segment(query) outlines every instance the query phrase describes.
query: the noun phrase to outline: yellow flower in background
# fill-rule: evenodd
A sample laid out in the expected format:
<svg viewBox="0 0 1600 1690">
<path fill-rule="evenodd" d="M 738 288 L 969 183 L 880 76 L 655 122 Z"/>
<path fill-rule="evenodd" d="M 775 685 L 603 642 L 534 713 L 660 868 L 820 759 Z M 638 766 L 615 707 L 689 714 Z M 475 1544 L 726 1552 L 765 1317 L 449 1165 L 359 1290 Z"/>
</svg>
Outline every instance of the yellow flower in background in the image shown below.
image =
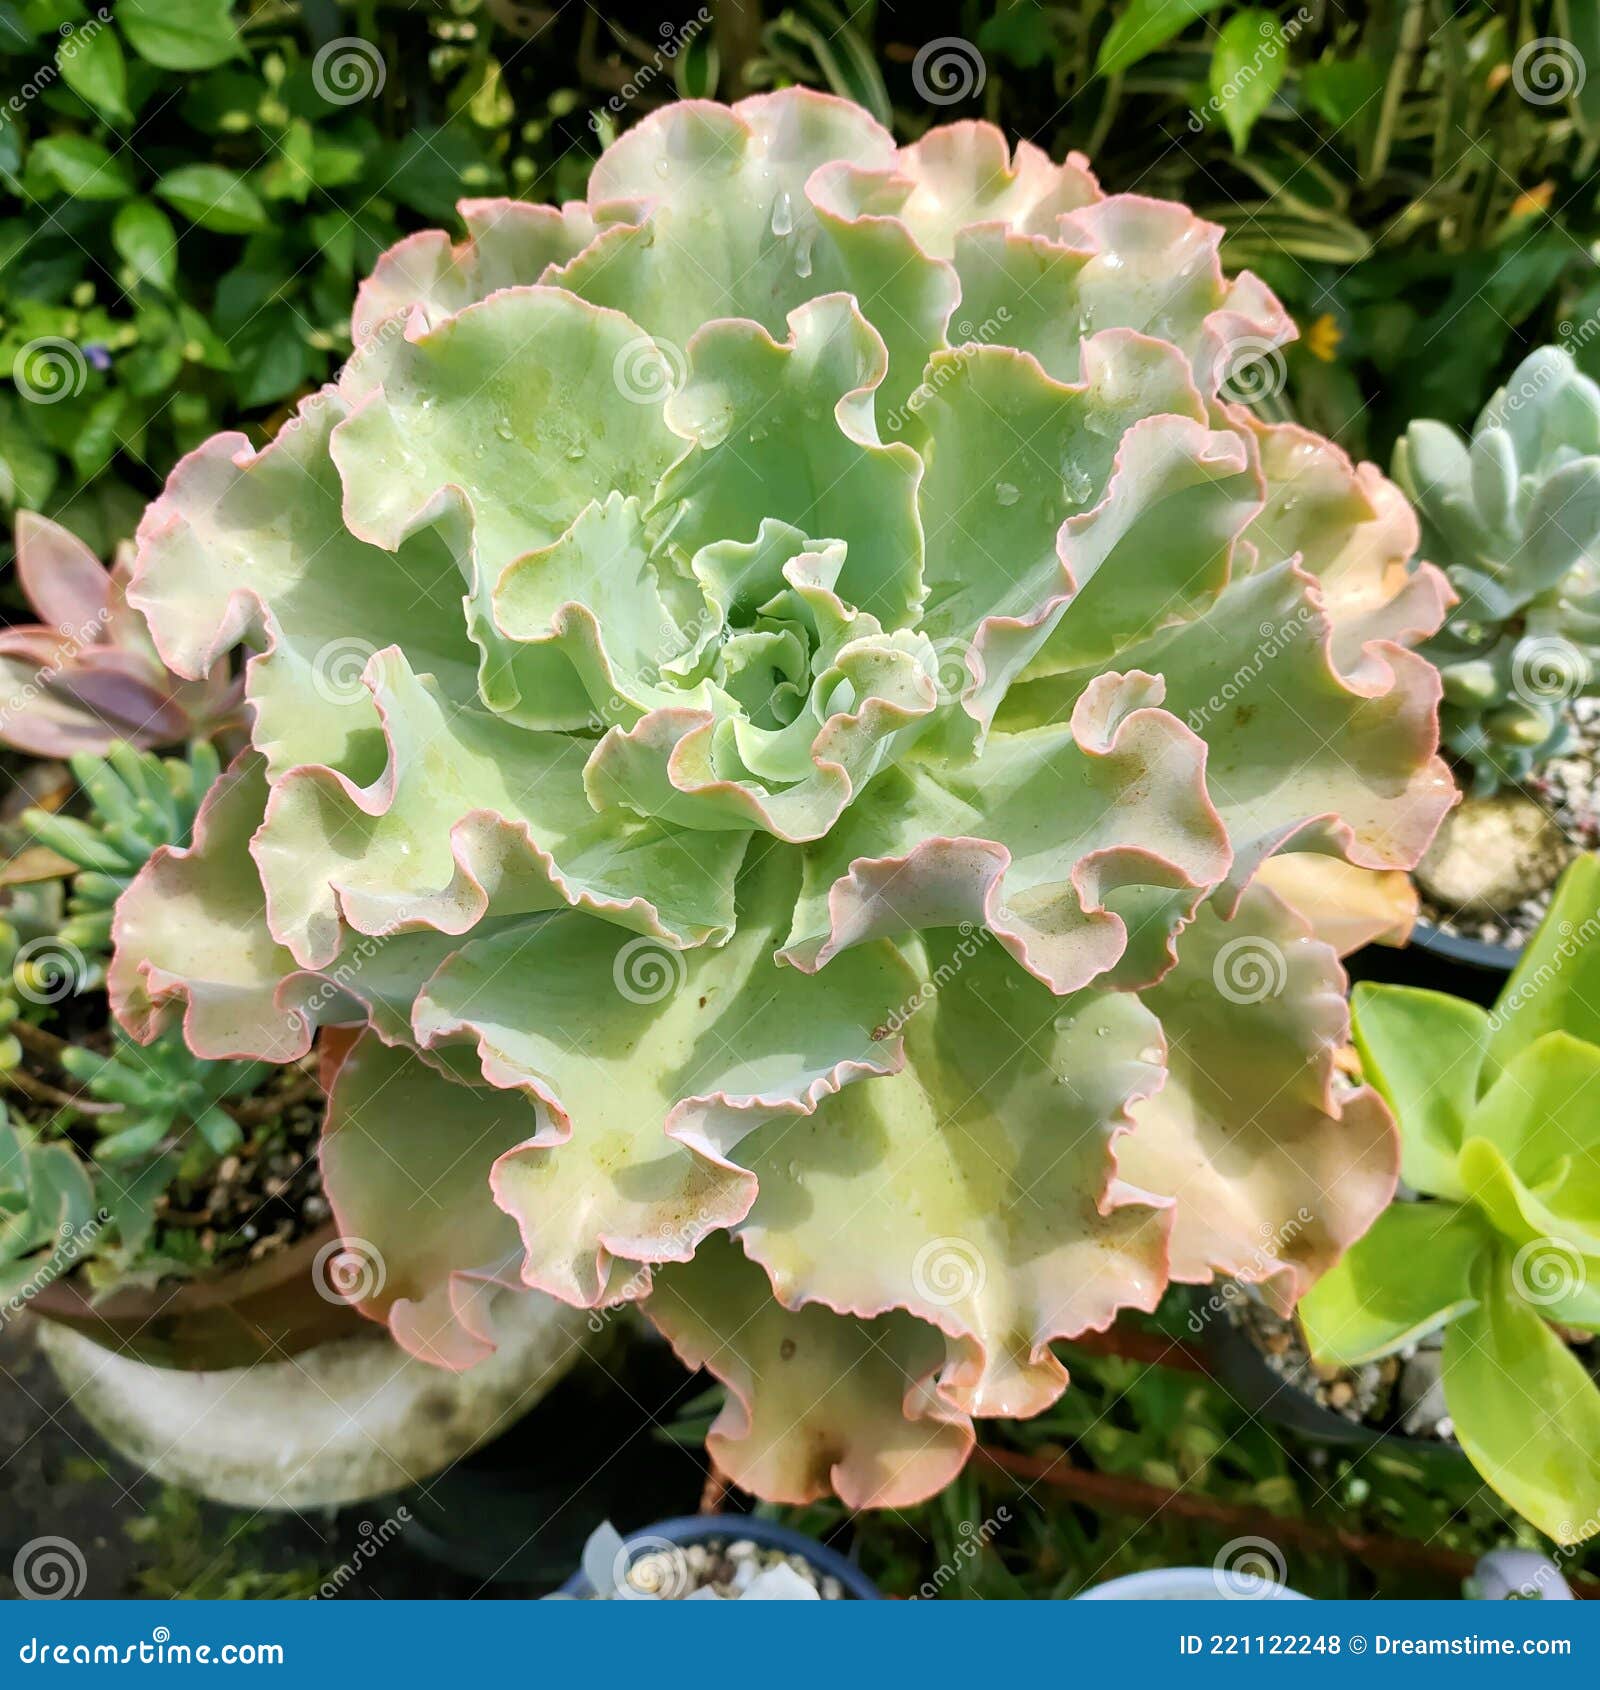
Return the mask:
<svg viewBox="0 0 1600 1690">
<path fill-rule="evenodd" d="M 1513 203 L 1508 214 L 1512 219 L 1548 211 L 1552 200 L 1555 187 L 1554 180 L 1546 180 L 1535 187 L 1521 193 Z"/>
<path fill-rule="evenodd" d="M 1334 362 L 1343 333 L 1332 313 L 1323 313 L 1306 328 L 1304 343 L 1308 351 L 1315 357 L 1324 362 Z"/>
</svg>

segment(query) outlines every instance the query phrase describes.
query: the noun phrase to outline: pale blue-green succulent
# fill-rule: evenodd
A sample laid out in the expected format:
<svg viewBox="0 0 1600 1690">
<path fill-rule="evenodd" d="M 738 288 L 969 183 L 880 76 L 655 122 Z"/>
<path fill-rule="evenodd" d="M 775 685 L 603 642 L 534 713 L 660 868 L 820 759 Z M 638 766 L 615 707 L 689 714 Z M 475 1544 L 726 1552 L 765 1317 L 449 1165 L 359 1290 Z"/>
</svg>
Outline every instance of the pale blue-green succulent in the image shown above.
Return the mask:
<svg viewBox="0 0 1600 1690">
<path fill-rule="evenodd" d="M 1471 767 L 1474 789 L 1482 794 L 1523 780 L 1570 744 L 1569 703 L 1600 688 L 1600 387 L 1579 372 L 1567 351 L 1551 346 L 1531 354 L 1484 408 L 1468 441 L 1438 421 L 1415 420 L 1396 449 L 1395 478 L 1414 501 L 1422 522 L 1420 555 L 1442 568 L 1460 598 L 1441 631 L 1424 649 L 1441 670 L 1444 692 L 1442 723 L 1445 745 Z"/>
</svg>

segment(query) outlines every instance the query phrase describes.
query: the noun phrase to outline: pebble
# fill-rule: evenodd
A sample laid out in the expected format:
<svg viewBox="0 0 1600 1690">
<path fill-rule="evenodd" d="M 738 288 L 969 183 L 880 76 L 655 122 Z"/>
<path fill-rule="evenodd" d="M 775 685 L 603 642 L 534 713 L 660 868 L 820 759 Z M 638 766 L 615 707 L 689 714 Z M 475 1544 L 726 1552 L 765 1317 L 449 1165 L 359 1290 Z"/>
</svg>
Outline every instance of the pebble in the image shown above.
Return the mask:
<svg viewBox="0 0 1600 1690">
<path fill-rule="evenodd" d="M 1527 786 L 1528 793 L 1552 817 L 1566 842 L 1575 849 L 1593 849 L 1600 845 L 1600 698 L 1582 698 L 1569 705 L 1568 718 L 1573 731 L 1573 744 L 1567 753 L 1546 763 Z M 1423 891 L 1422 918 L 1443 932 L 1519 949 L 1536 928 L 1550 905 L 1551 885 L 1540 887 L 1507 912 L 1474 914 L 1445 906 L 1428 894 L 1419 871 L 1418 882 Z"/>
<path fill-rule="evenodd" d="M 838 1578 L 821 1576 L 805 1557 L 762 1546 L 749 1539 L 739 1538 L 726 1543 L 691 1544 L 682 1550 L 664 1550 L 640 1556 L 629 1566 L 628 1582 L 643 1593 L 660 1594 L 666 1599 L 684 1599 L 697 1589 L 710 1588 L 725 1598 L 736 1597 L 763 1572 L 785 1563 L 826 1601 L 846 1599 L 846 1593 Z"/>
<path fill-rule="evenodd" d="M 1468 798 L 1447 817 L 1432 846 L 1414 873 L 1420 889 L 1439 906 L 1472 916 L 1504 916 L 1551 885 L 1575 851 L 1553 816 L 1531 797 L 1519 792 L 1502 792 L 1486 798 Z"/>
</svg>

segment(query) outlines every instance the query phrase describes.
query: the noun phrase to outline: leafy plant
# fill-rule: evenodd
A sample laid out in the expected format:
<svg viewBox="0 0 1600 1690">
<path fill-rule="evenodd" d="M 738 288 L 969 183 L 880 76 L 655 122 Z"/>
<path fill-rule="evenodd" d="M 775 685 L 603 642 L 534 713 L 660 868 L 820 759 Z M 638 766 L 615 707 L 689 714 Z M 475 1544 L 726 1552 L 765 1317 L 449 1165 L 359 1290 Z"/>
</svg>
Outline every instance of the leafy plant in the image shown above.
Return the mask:
<svg viewBox="0 0 1600 1690">
<path fill-rule="evenodd" d="M 584 160 L 546 137 L 574 101 L 545 70 L 560 61 L 496 22 L 494 6 L 471 0 L 440 9 L 382 0 L 360 6 L 126 0 L 108 8 L 79 0 L 15 0 L 0 11 L 0 76 L 9 100 L 0 131 L 0 178 L 9 206 L 0 220 L 0 506 L 49 510 L 102 555 L 130 534 L 139 508 L 179 456 L 220 426 L 245 421 L 264 429 L 284 402 L 322 381 L 348 350 L 348 306 L 355 279 L 412 223 L 446 215 L 459 194 L 528 185 L 544 170 L 581 176 Z"/>
<path fill-rule="evenodd" d="M 76 1248 L 91 1229 L 96 1214 L 92 1181 L 71 1148 L 63 1143 L 43 1143 L 29 1127 L 10 1123 L 4 1104 L 0 1102 L 0 1295 L 13 1299 L 30 1284 L 44 1284 L 72 1265 Z"/>
<path fill-rule="evenodd" d="M 198 806 L 219 772 L 216 751 L 199 740 L 184 759 L 160 759 L 119 744 L 104 758 L 79 753 L 70 760 L 83 802 L 82 816 L 26 810 L 20 824 L 32 843 L 25 872 L 43 877 L 12 884 L 0 941 L 7 974 L 0 1005 L 5 1037 L 0 1066 L 27 1116 L 0 1130 L 0 1211 L 7 1231 L 0 1252 L 13 1285 L 42 1284 L 80 1266 L 99 1284 L 130 1274 L 186 1273 L 203 1264 L 191 1246 L 158 1234 L 158 1200 L 178 1182 L 199 1182 L 244 1140 L 241 1127 L 226 1105 L 259 1087 L 272 1070 L 269 1063 L 198 1059 L 174 1032 L 142 1048 L 114 1025 L 107 1034 L 104 989 L 115 902 L 157 848 L 187 844 Z"/>
<path fill-rule="evenodd" d="M 1417 506 L 1422 522 L 1421 553 L 1443 568 L 1461 600 L 1427 651 L 1444 678 L 1444 740 L 1470 767 L 1479 793 L 1526 778 L 1541 762 L 1565 750 L 1573 737 L 1565 708 L 1572 698 L 1600 689 L 1600 387 L 1577 371 L 1564 349 L 1547 346 L 1528 357 L 1485 407 L 1468 442 L 1437 421 L 1414 421 L 1397 448 L 1394 475 Z"/>
<path fill-rule="evenodd" d="M 1560 1543 L 1575 1543 L 1600 1531 L 1600 1384 L 1585 1358 L 1591 1335 L 1600 1331 L 1600 1151 L 1594 1128 L 1600 1093 L 1600 951 L 1594 941 L 1600 900 L 1600 857 L 1587 854 L 1566 870 L 1548 913 L 1492 1011 L 1435 992 L 1363 984 L 1355 993 L 1354 1028 L 1365 1074 L 1392 1106 L 1402 1134 L 1402 1177 L 1421 1199 L 1397 1202 L 1301 1303 L 1301 1319 L 1318 1358 L 1353 1365 L 1392 1353 L 1426 1333 L 1445 1327 L 1443 1387 L 1457 1438 L 1484 1478 L 1508 1502 Z"/>
<path fill-rule="evenodd" d="M 177 1018 L 198 1055 L 300 1056 L 317 1021 L 369 1020 L 335 1079 L 322 1160 L 336 1214 L 387 1262 L 366 1304 L 417 1355 L 461 1367 L 489 1352 L 485 1286 L 512 1279 L 585 1307 L 634 1300 L 731 1394 L 709 1441 L 725 1470 L 762 1495 L 892 1503 L 937 1489 L 969 1453 L 972 1415 L 1037 1412 L 1066 1384 L 1049 1342 L 1154 1303 L 1167 1279 L 1241 1273 L 1290 1305 L 1389 1197 L 1393 1130 L 1374 1093 L 1333 1090 L 1345 1019 L 1337 958 L 1267 885 L 1278 853 L 1323 853 L 1380 873 L 1415 861 L 1454 794 L 1435 752 L 1434 672 L 1403 645 L 1442 613 L 1442 580 L 1399 567 L 1415 545 L 1410 513 L 1378 471 L 1218 397 L 1221 374 L 1291 331 L 1265 288 L 1221 273 L 1213 231 L 1176 206 L 1103 195 L 1081 160 L 1061 166 L 981 125 L 942 128 L 903 150 L 857 106 L 791 91 L 737 106 L 671 106 L 629 132 L 597 164 L 586 204 L 468 203 L 469 240 L 413 237 L 362 288 L 351 364 L 258 454 L 225 435 L 189 457 L 147 517 L 132 596 L 180 673 L 206 675 L 246 631 L 254 748 L 212 789 L 188 851 L 157 851 L 120 904 L 110 990 L 125 1025 L 146 1039 Z"/>
<path fill-rule="evenodd" d="M 35 755 L 53 757 L 78 752 L 104 753 L 120 741 L 139 746 L 163 745 L 215 732 L 238 714 L 239 687 L 224 671 L 201 685 L 183 682 L 166 668 L 152 646 L 143 619 L 125 603 L 127 555 L 108 573 L 80 540 L 63 527 L 25 511 L 16 522 L 16 575 L 25 596 L 41 622 L 0 631 L 0 741 Z"/>
</svg>

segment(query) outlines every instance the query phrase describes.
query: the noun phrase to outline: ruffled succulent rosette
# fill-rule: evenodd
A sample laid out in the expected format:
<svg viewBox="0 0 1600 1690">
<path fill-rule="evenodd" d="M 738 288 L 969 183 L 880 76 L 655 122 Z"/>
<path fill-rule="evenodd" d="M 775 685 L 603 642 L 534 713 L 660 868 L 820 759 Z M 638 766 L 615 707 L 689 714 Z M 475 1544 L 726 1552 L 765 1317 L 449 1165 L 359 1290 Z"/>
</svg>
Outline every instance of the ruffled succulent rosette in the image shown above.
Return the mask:
<svg viewBox="0 0 1600 1690">
<path fill-rule="evenodd" d="M 938 1489 L 967 1458 L 974 1416 L 1038 1412 L 1067 1384 L 1051 1344 L 1154 1305 L 1168 1282 L 1239 1274 L 1287 1307 L 1383 1209 L 1397 1177 L 1392 1122 L 1373 1093 L 1335 1089 L 1346 1020 L 1337 955 L 1265 880 L 1282 861 L 1386 886 L 1423 851 L 1453 793 L 1436 753 L 1437 676 L 1408 647 L 1436 628 L 1449 594 L 1430 570 L 1406 573 L 1415 529 L 1392 487 L 1311 434 L 1260 425 L 1221 393 L 1231 362 L 1292 332 L 1264 287 L 1220 273 L 1216 230 L 1168 203 L 1102 195 L 1085 168 L 960 124 L 902 150 L 858 108 L 804 92 L 721 106 L 685 102 L 645 121 L 599 160 L 586 206 L 469 205 L 467 242 L 420 235 L 389 254 L 361 294 L 354 359 L 262 452 L 224 435 L 185 459 L 142 525 L 135 599 L 179 672 L 203 676 L 243 638 L 255 743 L 212 795 L 191 850 L 159 853 L 120 907 L 112 992 L 126 1024 L 146 1038 L 177 1015 L 202 1054 L 298 1055 L 321 1023 L 364 1024 L 334 1080 L 323 1162 L 338 1221 L 385 1263 L 365 1306 L 410 1352 L 458 1368 L 488 1353 L 487 1286 L 524 1285 L 584 1307 L 633 1301 L 729 1392 L 709 1442 L 725 1472 L 764 1497 L 903 1504 Z"/>
</svg>

